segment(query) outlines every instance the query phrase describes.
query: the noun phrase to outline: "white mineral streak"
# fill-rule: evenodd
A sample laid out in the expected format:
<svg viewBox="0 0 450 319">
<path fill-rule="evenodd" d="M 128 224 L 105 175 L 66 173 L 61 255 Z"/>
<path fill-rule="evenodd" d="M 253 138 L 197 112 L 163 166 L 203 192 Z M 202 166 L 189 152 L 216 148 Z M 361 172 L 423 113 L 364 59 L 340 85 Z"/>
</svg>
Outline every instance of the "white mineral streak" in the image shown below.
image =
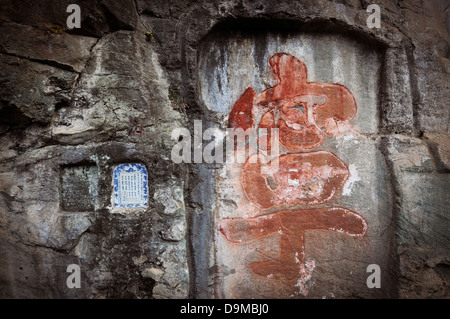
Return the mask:
<svg viewBox="0 0 450 319">
<path fill-rule="evenodd" d="M 355 182 L 361 181 L 361 179 L 358 174 L 357 168 L 355 164 L 350 164 L 349 167 L 349 173 L 350 175 L 343 188 L 342 195 L 345 196 L 350 196 L 352 192 L 352 188 Z"/>
<path fill-rule="evenodd" d="M 299 288 L 299 293 L 305 296 L 307 296 L 309 292 L 307 288 L 307 287 L 306 283 L 311 279 L 313 271 L 316 265 L 315 264 L 315 260 L 309 259 L 305 262 L 306 263 L 300 265 L 300 276 L 295 286 Z"/>
</svg>

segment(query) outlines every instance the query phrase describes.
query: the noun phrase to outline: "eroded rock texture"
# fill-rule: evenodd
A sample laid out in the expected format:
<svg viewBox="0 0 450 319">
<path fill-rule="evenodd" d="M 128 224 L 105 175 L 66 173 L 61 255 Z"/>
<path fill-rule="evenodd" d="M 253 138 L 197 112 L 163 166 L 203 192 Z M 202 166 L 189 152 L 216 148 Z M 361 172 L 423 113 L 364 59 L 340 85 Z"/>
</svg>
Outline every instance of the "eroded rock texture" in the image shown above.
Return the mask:
<svg viewBox="0 0 450 319">
<path fill-rule="evenodd" d="M 449 297 L 450 263 L 449 106 L 450 61 L 449 8 L 445 1 L 380 1 L 381 29 L 368 29 L 366 8 L 372 1 L 347 0 L 285 1 L 202 1 L 104 0 L 75 2 L 81 7 L 81 28 L 69 30 L 66 25 L 67 6 L 75 1 L 3 1 L 0 7 L 0 298 L 186 298 L 243 297 L 310 298 Z M 206 127 L 279 127 L 282 171 L 271 180 L 260 177 L 244 164 L 173 163 L 170 152 L 178 140 L 171 137 L 174 127 L 185 127 L 193 133 L 193 120 L 201 120 Z M 148 171 L 148 207 L 119 209 L 112 203 L 114 166 L 125 163 L 143 163 Z M 381 266 L 381 288 L 369 288 L 366 284 L 368 264 Z M 70 289 L 66 284 L 69 264 L 80 265 L 81 289 Z M 291 64 L 276 60 L 290 58 Z"/>
</svg>

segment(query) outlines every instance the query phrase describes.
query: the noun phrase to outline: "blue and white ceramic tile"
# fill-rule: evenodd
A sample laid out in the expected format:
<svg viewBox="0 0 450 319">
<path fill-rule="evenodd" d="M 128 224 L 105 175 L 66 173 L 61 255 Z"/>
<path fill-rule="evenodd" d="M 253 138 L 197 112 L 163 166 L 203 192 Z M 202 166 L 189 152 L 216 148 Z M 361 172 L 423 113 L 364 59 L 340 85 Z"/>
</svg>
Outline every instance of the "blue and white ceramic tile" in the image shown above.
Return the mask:
<svg viewBox="0 0 450 319">
<path fill-rule="evenodd" d="M 143 164 L 128 163 L 130 164 L 123 164 L 117 165 L 113 172 L 114 188 L 114 206 L 123 208 L 128 207 L 139 207 L 148 206 L 148 176 L 146 168 Z"/>
</svg>

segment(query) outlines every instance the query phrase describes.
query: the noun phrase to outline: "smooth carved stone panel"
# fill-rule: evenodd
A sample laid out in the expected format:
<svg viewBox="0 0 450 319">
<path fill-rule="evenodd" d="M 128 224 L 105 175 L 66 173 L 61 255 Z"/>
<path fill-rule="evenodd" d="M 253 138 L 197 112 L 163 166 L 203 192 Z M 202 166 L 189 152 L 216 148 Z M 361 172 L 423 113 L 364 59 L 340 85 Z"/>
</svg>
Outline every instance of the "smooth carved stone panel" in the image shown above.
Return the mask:
<svg viewBox="0 0 450 319">
<path fill-rule="evenodd" d="M 364 46 L 361 42 L 336 34 L 292 34 L 286 35 L 274 33 L 256 36 L 241 34 L 214 35 L 214 39 L 204 43 L 199 59 L 199 96 L 205 107 L 221 116 L 228 117 L 234 104 L 249 87 L 255 92 L 265 92 L 262 97 L 269 98 L 271 94 L 277 94 L 302 87 L 302 95 L 309 93 L 319 93 L 318 97 L 324 94 L 350 99 L 347 109 L 329 108 L 333 113 L 317 111 L 323 115 L 323 119 L 334 118 L 354 117 L 353 126 L 362 133 L 377 133 L 379 125 L 378 115 L 381 56 L 378 52 Z M 286 53 L 299 59 L 298 65 L 292 66 L 299 69 L 299 77 L 279 83 L 279 76 L 287 73 L 285 69 L 289 58 L 281 56 L 277 57 L 277 53 Z M 352 95 L 360 107 L 355 114 L 355 105 L 351 102 Z M 280 69 L 273 72 L 272 65 L 278 62 Z M 340 103 L 340 98 L 328 100 L 327 103 Z"/>
</svg>

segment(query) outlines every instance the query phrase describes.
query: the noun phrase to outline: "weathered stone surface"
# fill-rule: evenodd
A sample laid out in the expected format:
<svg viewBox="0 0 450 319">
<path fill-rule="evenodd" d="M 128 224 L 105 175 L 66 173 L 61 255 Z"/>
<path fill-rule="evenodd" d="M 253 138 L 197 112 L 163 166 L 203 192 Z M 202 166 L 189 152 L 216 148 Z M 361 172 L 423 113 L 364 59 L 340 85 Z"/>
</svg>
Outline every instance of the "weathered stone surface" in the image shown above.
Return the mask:
<svg viewBox="0 0 450 319">
<path fill-rule="evenodd" d="M 411 134 L 414 130 L 414 124 L 412 99 L 410 79 L 407 56 L 404 49 L 388 49 L 385 54 L 384 61 L 384 65 L 386 69 L 393 70 L 393 72 L 384 72 L 382 80 L 383 85 L 382 88 L 384 91 L 381 97 L 382 102 L 382 131 L 396 134 L 403 133 Z"/>
<path fill-rule="evenodd" d="M 170 298 L 255 297 L 313 298 L 448 297 L 449 233 L 448 136 L 449 132 L 448 81 L 450 66 L 449 10 L 444 1 L 381 1 L 381 29 L 367 27 L 369 0 L 241 1 L 138 1 L 81 0 L 81 29 L 66 29 L 67 7 L 72 1 L 35 0 L 20 2 L 7 0 L 0 3 L 0 261 L 0 298 Z M 367 224 L 354 238 L 349 223 L 328 230 L 305 230 L 311 221 L 294 219 L 283 231 L 302 230 L 290 249 L 285 234 L 274 233 L 247 244 L 228 241 L 221 232 L 220 219 L 242 219 L 261 218 L 259 211 L 241 189 L 240 166 L 199 163 L 188 165 L 172 163 L 170 154 L 175 142 L 170 135 L 176 126 L 191 129 L 193 120 L 202 120 L 205 127 L 225 128 L 232 107 L 248 86 L 254 88 L 253 103 L 278 83 L 267 61 L 277 53 L 291 54 L 306 63 L 308 82 L 344 85 L 355 98 L 357 112 L 341 122 L 345 109 L 299 116 L 287 112 L 288 125 L 305 124 L 315 119 L 322 137 L 308 152 L 330 152 L 343 163 L 339 175 L 344 184 L 335 183 L 335 194 L 315 207 L 298 205 L 290 212 L 269 208 L 264 214 L 291 221 L 294 211 L 304 217 L 314 211 L 315 226 L 340 219 L 333 211 Z M 147 207 L 122 209 L 112 206 L 112 168 L 121 163 L 142 163 L 148 170 L 149 201 Z M 279 281 L 280 273 L 274 271 L 271 278 L 258 277 L 249 265 L 258 273 L 278 269 L 270 260 L 301 261 L 301 274 L 293 287 Z M 68 264 L 79 264 L 82 275 L 81 289 L 69 289 L 66 284 Z M 368 264 L 381 266 L 382 289 L 369 289 L 366 285 Z M 299 172 L 291 183 L 305 188 L 302 194 L 319 194 L 313 187 L 327 182 L 323 177 L 314 185 Z M 283 139 L 282 153 L 297 145 Z M 267 127 L 273 127 L 269 114 L 264 120 Z M 289 256 L 293 246 L 302 254 Z M 317 165 L 304 171 L 313 174 Z M 316 88 L 302 93 L 323 92 Z"/>
<path fill-rule="evenodd" d="M 2 287 L 0 294 L 1 298 L 23 298 L 30 299 L 39 296 L 49 298 L 59 298 L 62 296 L 69 298 L 87 298 L 90 294 L 86 276 L 81 276 L 81 289 L 69 289 L 66 284 L 67 274 L 66 270 L 68 264 L 79 264 L 83 269 L 83 261 L 76 258 L 65 253 L 56 251 L 48 248 L 36 246 L 31 246 L 27 244 L 12 244 L 3 238 L 0 243 L 1 247 L 0 253 L 2 258 L 0 278 L 2 278 Z"/>
<path fill-rule="evenodd" d="M 72 89 L 77 77 L 76 73 L 64 70 L 59 68 L 30 61 L 26 59 L 12 56 L 2 55 L 0 70 L 0 76 L 3 84 L 0 89 L 0 93 L 3 101 L 0 111 L 6 115 L 5 124 L 10 125 L 14 125 L 15 117 L 9 120 L 8 113 L 15 112 L 21 115 L 24 119 L 17 118 L 19 122 L 34 121 L 44 123 L 49 123 L 57 105 L 67 103 L 70 99 Z"/>
<path fill-rule="evenodd" d="M 106 144 L 99 146 L 94 144 L 81 147 L 48 147 L 32 154 L 25 153 L 16 160 L 17 165 L 14 174 L 5 172 L 1 174 L 2 195 L 1 220 L 7 234 L 2 239 L 2 246 L 7 250 L 16 245 L 28 245 L 44 248 L 36 250 L 38 255 L 48 249 L 58 251 L 59 264 L 71 256 L 79 257 L 74 263 L 79 264 L 85 277 L 83 295 L 94 297 L 129 297 L 134 295 L 143 298 L 153 297 L 153 286 L 158 285 L 160 290 L 157 296 L 161 298 L 184 297 L 188 295 L 188 275 L 185 233 L 186 225 L 183 196 L 173 199 L 181 203 L 174 219 L 161 218 L 163 202 L 151 201 L 148 208 L 143 210 L 111 213 L 111 189 L 105 185 L 111 185 L 113 161 L 126 162 L 128 157 L 135 158 L 145 153 L 156 161 L 165 161 L 156 158 L 154 154 L 143 146 L 128 144 L 122 146 Z M 148 168 L 153 182 L 160 180 L 159 187 L 151 183 L 150 192 L 154 193 L 156 188 L 179 188 L 174 177 L 166 184 L 152 173 L 156 164 L 141 158 Z M 156 265 L 163 270 L 165 275 L 158 279 L 136 275 L 136 271 L 143 270 Z M 21 296 L 30 292 L 30 296 L 53 297 L 63 296 L 64 291 L 56 292 L 22 291 L 21 288 L 9 296 Z M 81 185 L 78 190 L 72 187 L 75 194 L 67 194 L 62 190 L 66 187 L 64 183 Z M 76 196 L 79 203 L 69 201 L 73 209 L 64 206 L 64 196 Z M 83 191 L 86 185 L 92 188 L 98 183 L 97 194 Z M 125 289 L 130 278 L 134 278 L 137 286 Z M 93 161 L 94 165 L 74 165 L 74 163 Z M 92 175 L 91 167 L 98 167 L 98 175 Z M 64 278 L 65 268 L 56 275 Z M 7 264 L 15 261 L 8 258 L 3 261 Z M 32 256 L 25 255 L 21 257 L 25 261 Z M 65 283 L 59 282 L 59 287 L 63 287 Z M 91 212 L 78 212 L 89 209 Z M 88 197 L 95 195 L 94 200 Z M 161 211 L 161 216 L 155 211 Z M 136 262 L 135 256 L 140 257 Z M 98 182 L 92 181 L 96 177 Z M 15 234 L 13 239 L 10 234 Z"/>
<path fill-rule="evenodd" d="M 299 133 L 300 145 L 295 138 L 292 145 L 281 135 L 289 133 L 280 128 L 280 144 L 279 171 L 273 174 L 274 186 L 269 186 L 254 164 L 226 164 L 223 171 L 216 173 L 215 188 L 219 191 L 215 201 L 221 234 L 216 236 L 218 266 L 221 281 L 218 285 L 219 296 L 227 298 L 243 298 L 250 295 L 262 298 L 332 297 L 331 293 L 337 297 L 359 296 L 367 298 L 394 294 L 392 275 L 387 275 L 383 284 L 386 288 L 383 292 L 368 290 L 365 284 L 365 264 L 378 263 L 387 273 L 392 260 L 389 256 L 394 230 L 391 226 L 391 197 L 380 194 L 389 192 L 386 169 L 376 141 L 365 135 L 378 133 L 378 120 L 377 99 L 380 68 L 377 51 L 366 47 L 359 47 L 347 39 L 298 33 L 284 38 L 269 35 L 266 39 L 251 34 L 228 36 L 226 40 L 217 34 L 203 44 L 199 62 L 200 95 L 205 107 L 213 111 L 217 122 L 244 128 L 239 117 L 252 112 L 251 126 L 258 125 L 257 107 L 279 103 L 284 121 L 297 121 L 302 128 L 302 117 L 290 117 L 283 104 L 303 94 L 325 94 L 327 103 L 321 102 L 328 117 L 335 113 L 333 107 L 350 116 L 336 116 L 335 130 L 319 127 L 328 135 L 321 139 L 315 139 L 312 147 L 308 142 L 311 134 Z M 283 214 L 295 208 L 299 219 L 307 209 L 317 209 L 310 214 L 331 213 L 335 207 L 347 208 L 362 219 L 369 230 L 360 233 L 358 239 L 328 231 L 317 231 L 315 227 L 322 229 L 319 222 L 306 222 L 306 233 L 301 227 L 296 230 L 281 227 L 276 234 L 258 239 L 233 239 L 232 220 L 258 223 L 276 212 L 283 223 Z M 319 156 L 337 173 L 312 178 L 320 185 L 322 180 L 326 183 L 318 188 L 322 191 L 307 190 L 302 175 L 314 174 L 314 166 L 320 166 Z M 278 52 L 289 53 L 303 62 L 309 72 L 295 75 L 296 65 L 285 68 L 271 62 L 278 56 Z M 332 86 L 347 88 L 355 98 L 355 103 L 339 94 L 333 95 Z M 282 178 L 287 172 L 296 171 L 297 184 L 283 183 Z M 294 263 L 294 252 L 297 257 L 297 278 L 291 278 L 294 271 L 289 266 L 289 255 Z M 256 92 L 249 99 L 242 97 L 242 109 L 239 97 L 249 86 Z M 332 291 L 324 289 L 326 282 L 339 282 Z M 320 106 L 315 106 L 313 113 L 315 123 L 320 123 L 317 111 Z M 295 216 L 290 216 L 285 225 L 295 226 Z M 265 234 L 266 226 L 260 225 L 255 234 Z M 340 158 L 344 169 L 329 158 Z M 271 264 L 266 258 L 279 263 L 279 267 Z M 334 199 L 327 195 L 328 191 L 337 195 Z M 287 242 L 297 249 L 290 252 Z M 312 106 L 303 103 L 304 112 Z M 278 78 L 270 74 L 270 66 Z M 304 86 L 294 81 L 305 81 Z M 311 165 L 311 171 L 302 166 Z M 342 234 L 346 232 L 335 224 Z M 298 184 L 304 191 L 294 188 Z M 342 111 L 354 108 L 354 112 Z M 260 118 L 262 127 L 265 117 Z M 226 123 L 228 113 L 231 121 Z M 307 150 L 313 153 L 298 153 Z"/>
<path fill-rule="evenodd" d="M 183 120 L 169 101 L 168 83 L 150 43 L 143 32 L 119 31 L 98 40 L 76 35 L 47 33 L 32 27 L 7 22 L 1 27 L 11 35 L 2 39 L 2 82 L 1 98 L 6 131 L 0 138 L 4 141 L 0 158 L 3 163 L 0 180 L 1 192 L 0 219 L 1 223 L 2 279 L 3 297 L 78 298 L 152 298 L 180 298 L 188 296 L 189 275 L 186 252 L 186 216 L 182 183 L 178 185 L 176 176 L 167 184 L 167 168 L 170 164 L 171 132 L 173 128 L 183 126 Z M 122 211 L 111 208 L 112 169 L 116 163 L 141 162 L 149 169 L 149 206 L 143 209 Z M 82 290 L 70 290 L 65 283 L 67 276 L 66 267 L 72 263 L 80 265 L 82 276 Z M 164 201 L 177 203 L 177 210 L 172 214 L 164 215 Z M 133 29 L 135 24 L 124 20 L 122 24 L 116 21 L 116 28 Z M 161 189 L 169 190 L 162 201 L 156 194 L 157 182 Z M 144 270 L 156 267 L 164 273 L 151 276 Z M 110 11 L 120 16 L 117 5 L 113 2 L 106 5 Z M 144 129 L 142 135 L 129 134 L 137 124 Z M 36 36 L 36 40 L 26 42 L 26 32 Z M 29 265 L 26 278 L 22 276 L 24 264 Z M 28 125 L 32 120 L 50 125 Z M 176 171 L 178 178 L 184 174 L 179 166 Z M 132 9 L 128 17 L 137 17 L 137 12 Z"/>
<path fill-rule="evenodd" d="M 433 172 L 433 164 L 431 155 L 425 142 L 419 139 L 400 135 L 395 135 L 388 140 L 389 155 L 389 159 L 394 163 L 394 170 L 416 172 Z"/>
<path fill-rule="evenodd" d="M 431 148 L 435 155 L 435 160 L 439 170 L 450 170 L 450 136 L 446 134 L 436 134 L 428 133 L 424 135 L 428 140 L 430 144 Z"/>
<path fill-rule="evenodd" d="M 94 1 L 84 0 L 80 0 L 76 4 L 80 6 L 81 12 L 81 28 L 72 30 L 69 32 L 90 36 L 101 37 L 107 33 L 116 31 L 121 29 L 134 30 L 139 25 L 138 16 L 133 1 L 122 1 L 98 0 Z M 50 2 L 45 0 L 37 0 L 27 1 L 27 4 L 18 5 L 16 1 L 9 0 L 7 1 L 2 1 L 0 8 L 0 16 L 3 20 L 16 22 L 21 24 L 34 26 L 44 30 L 68 31 L 66 20 L 70 13 L 66 11 L 69 4 L 74 2 L 70 0 L 66 0 L 54 2 Z"/>
<path fill-rule="evenodd" d="M 199 59 L 200 96 L 206 107 L 220 114 L 228 115 L 234 102 L 248 87 L 252 87 L 257 93 L 276 84 L 277 80 L 271 73 L 269 63 L 269 58 L 276 53 L 283 52 L 291 54 L 299 59 L 307 65 L 307 82 L 339 83 L 347 86 L 355 98 L 359 107 L 355 120 L 357 130 L 364 133 L 374 133 L 378 131 L 377 100 L 377 89 L 380 69 L 378 53 L 356 45 L 351 39 L 340 37 L 317 34 L 307 34 L 299 33 L 286 37 L 269 33 L 262 38 L 251 34 L 245 35 L 235 35 L 224 40 L 220 34 L 214 35 L 210 41 L 204 42 Z M 358 63 L 364 64 L 366 68 L 364 72 L 358 67 Z"/>
<path fill-rule="evenodd" d="M 448 191 L 450 186 L 448 177 L 444 174 L 435 174 L 431 161 L 431 156 L 424 142 L 419 140 L 402 136 L 396 136 L 386 141 L 387 145 L 388 159 L 393 169 L 398 200 L 397 215 L 397 227 L 400 280 L 399 289 L 399 296 L 405 298 L 417 298 L 422 296 L 439 297 L 447 296 L 449 292 L 446 286 L 449 276 L 447 259 L 450 253 L 448 235 L 450 228 L 450 219 L 448 215 L 448 210 L 450 199 Z"/>
<path fill-rule="evenodd" d="M 184 212 L 183 191 L 182 185 L 178 186 L 174 185 L 172 186 L 162 186 L 157 188 L 154 194 L 154 199 L 161 203 L 164 207 L 163 213 L 169 215 L 175 214 L 179 214 Z"/>
<path fill-rule="evenodd" d="M 111 31 L 124 30 L 133 30 L 138 28 L 139 23 L 139 16 L 136 9 L 134 1 L 129 1 L 123 2 L 111 0 L 101 0 L 101 6 L 102 6 Z"/>
<path fill-rule="evenodd" d="M 68 211 L 93 211 L 95 208 L 95 204 L 98 193 L 98 168 L 94 165 L 80 165 L 82 166 L 62 167 L 61 180 L 61 205 L 63 210 Z"/>
<path fill-rule="evenodd" d="M 173 241 L 178 241 L 182 240 L 185 236 L 186 226 L 184 222 L 182 222 L 176 224 L 172 226 L 166 231 L 165 230 L 162 234 L 163 239 Z"/>
<path fill-rule="evenodd" d="M 450 97 L 450 89 L 449 85 L 450 81 L 450 72 L 444 73 L 431 71 L 428 69 L 422 69 L 418 68 L 418 89 L 420 93 L 420 105 L 419 118 L 422 130 L 429 132 L 449 132 L 450 114 L 447 102 Z"/>
<path fill-rule="evenodd" d="M 74 144 L 95 140 L 105 140 L 114 132 L 128 132 L 133 126 L 133 120 L 137 121 L 144 129 L 161 122 L 168 122 L 181 119 L 177 112 L 170 110 L 170 102 L 168 98 L 168 85 L 158 64 L 151 46 L 146 40 L 144 34 L 139 34 L 135 32 L 120 31 L 100 39 L 93 51 L 91 58 L 79 80 L 70 106 L 59 109 L 52 124 L 52 130 L 53 138 L 63 143 Z M 162 104 L 169 106 L 165 111 L 161 111 L 158 106 Z"/>
<path fill-rule="evenodd" d="M 87 62 L 92 48 L 98 39 L 89 37 L 70 35 L 66 33 L 57 34 L 40 30 L 30 26 L 26 26 L 14 23 L 6 23 L 0 26 L 0 31 L 3 35 L 0 44 L 0 51 L 7 54 L 21 57 L 49 64 L 53 64 L 72 71 L 81 72 Z"/>
<path fill-rule="evenodd" d="M 151 278 L 156 281 L 160 280 L 160 278 L 164 275 L 164 271 L 160 269 L 156 268 L 146 268 L 142 273 L 143 277 L 147 278 Z"/>
</svg>

